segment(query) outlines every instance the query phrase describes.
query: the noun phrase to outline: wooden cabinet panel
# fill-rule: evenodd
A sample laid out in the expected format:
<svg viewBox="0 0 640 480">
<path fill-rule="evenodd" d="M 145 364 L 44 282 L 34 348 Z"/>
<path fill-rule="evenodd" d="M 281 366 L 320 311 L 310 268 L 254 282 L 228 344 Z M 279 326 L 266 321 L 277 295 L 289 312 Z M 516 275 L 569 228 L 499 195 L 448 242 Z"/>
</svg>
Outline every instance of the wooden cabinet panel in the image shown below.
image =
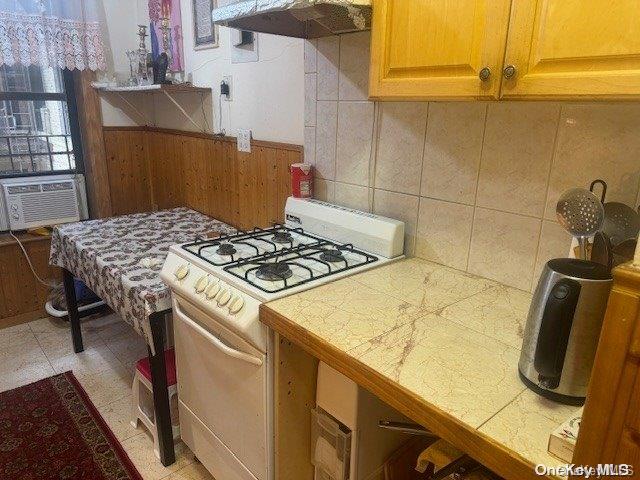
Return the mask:
<svg viewBox="0 0 640 480">
<path fill-rule="evenodd" d="M 500 85 L 500 73 L 506 38 L 510 0 L 376 0 L 374 4 L 372 35 L 370 81 L 370 93 L 372 97 L 391 99 L 396 98 L 418 99 L 423 98 L 497 98 Z M 492 71 L 490 77 L 484 82 L 479 77 L 479 71 L 486 66 Z"/>
<path fill-rule="evenodd" d="M 640 96 L 640 9 L 636 0 L 617 0 L 613 2 L 603 2 L 599 0 L 513 0 L 510 26 L 504 65 L 514 64 L 517 73 L 514 77 L 503 82 L 502 97 L 587 97 L 620 98 Z"/>
<path fill-rule="evenodd" d="M 637 408 L 640 403 L 640 360 L 632 355 L 630 349 L 634 332 L 640 327 L 640 271 L 627 264 L 614 269 L 614 285 L 609 299 L 589 387 L 579 434 L 572 462 L 579 465 L 590 465 L 620 463 L 635 463 L 637 476 L 637 466 L 640 461 L 640 415 Z"/>
</svg>

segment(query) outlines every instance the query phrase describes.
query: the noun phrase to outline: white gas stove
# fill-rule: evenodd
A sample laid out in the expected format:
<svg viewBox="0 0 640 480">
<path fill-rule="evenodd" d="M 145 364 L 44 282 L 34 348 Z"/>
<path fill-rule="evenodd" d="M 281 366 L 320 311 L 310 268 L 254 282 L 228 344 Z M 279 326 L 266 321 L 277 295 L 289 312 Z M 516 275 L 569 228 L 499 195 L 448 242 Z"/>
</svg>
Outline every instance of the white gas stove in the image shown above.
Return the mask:
<svg viewBox="0 0 640 480">
<path fill-rule="evenodd" d="M 271 480 L 273 476 L 272 423 L 272 394 L 271 333 L 259 320 L 259 304 L 266 302 L 402 258 L 405 225 L 398 221 L 317 201 L 288 198 L 285 210 L 286 224 L 209 239 L 195 239 L 191 242 L 171 247 L 160 276 L 172 289 L 182 438 L 218 480 Z M 242 426 L 234 423 L 243 418 Z"/>
</svg>

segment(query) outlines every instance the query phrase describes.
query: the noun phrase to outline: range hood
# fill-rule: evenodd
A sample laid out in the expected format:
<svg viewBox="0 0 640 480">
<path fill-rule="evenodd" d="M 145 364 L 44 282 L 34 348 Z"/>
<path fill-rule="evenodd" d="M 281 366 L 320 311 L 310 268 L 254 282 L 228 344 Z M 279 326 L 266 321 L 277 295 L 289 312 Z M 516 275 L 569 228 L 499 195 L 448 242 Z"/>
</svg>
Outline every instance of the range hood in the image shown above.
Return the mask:
<svg viewBox="0 0 640 480">
<path fill-rule="evenodd" d="M 371 6 L 372 0 L 243 0 L 214 9 L 212 13 L 213 23 L 237 29 L 308 39 L 370 29 L 371 19 Z"/>
</svg>

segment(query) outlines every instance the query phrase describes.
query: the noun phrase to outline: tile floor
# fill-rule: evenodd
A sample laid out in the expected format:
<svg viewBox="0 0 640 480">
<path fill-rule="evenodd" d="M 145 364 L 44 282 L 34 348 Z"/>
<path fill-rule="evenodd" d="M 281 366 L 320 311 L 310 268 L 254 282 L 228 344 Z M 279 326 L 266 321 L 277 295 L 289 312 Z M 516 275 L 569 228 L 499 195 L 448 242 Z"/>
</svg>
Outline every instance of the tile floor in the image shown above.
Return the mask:
<svg viewBox="0 0 640 480">
<path fill-rule="evenodd" d="M 135 430 L 129 423 L 130 417 L 131 388 L 133 369 L 136 361 L 147 354 L 145 342 L 132 328 L 120 320 L 116 315 L 112 314 L 98 318 L 88 319 L 83 324 L 85 351 L 77 355 L 73 353 L 68 323 L 47 318 L 0 330 L 0 391 L 12 389 L 71 369 L 88 393 L 92 401 L 108 424 L 145 480 L 212 480 L 212 478 L 183 443 L 176 445 L 177 462 L 169 467 L 164 467 L 154 456 L 152 438 L 142 426 Z"/>
</svg>

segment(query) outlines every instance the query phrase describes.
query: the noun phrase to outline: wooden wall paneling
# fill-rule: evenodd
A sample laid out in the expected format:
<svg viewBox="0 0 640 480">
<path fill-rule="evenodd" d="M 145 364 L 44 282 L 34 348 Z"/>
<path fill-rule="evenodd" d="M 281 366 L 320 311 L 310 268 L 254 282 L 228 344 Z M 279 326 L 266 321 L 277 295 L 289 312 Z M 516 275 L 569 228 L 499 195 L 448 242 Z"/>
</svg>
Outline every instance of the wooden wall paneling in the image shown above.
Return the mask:
<svg viewBox="0 0 640 480">
<path fill-rule="evenodd" d="M 277 211 L 277 207 L 279 196 L 278 179 L 278 175 L 280 171 L 281 158 L 277 149 L 273 149 L 270 153 L 271 158 L 269 162 L 265 167 L 266 168 L 264 185 L 265 197 L 267 200 L 265 203 L 265 213 L 266 219 L 269 224 L 276 223 L 279 221 L 279 212 Z"/>
<path fill-rule="evenodd" d="M 222 175 L 221 180 L 223 192 L 223 196 L 222 209 L 220 219 L 221 220 L 238 228 L 242 228 L 239 217 L 240 215 L 239 174 L 237 158 L 237 148 L 235 143 L 228 142 L 224 142 L 222 149 Z"/>
<path fill-rule="evenodd" d="M 106 158 L 111 196 L 112 213 L 118 215 L 148 211 L 152 209 L 152 193 L 147 162 L 146 141 L 146 132 L 134 130 L 120 131 L 108 131 L 104 134 Z"/>
<path fill-rule="evenodd" d="M 178 206 L 187 206 L 242 229 L 249 229 L 257 226 L 264 227 L 284 220 L 283 211 L 286 199 L 290 193 L 289 164 L 302 161 L 302 147 L 270 142 L 252 141 L 252 153 L 238 152 L 235 139 L 190 132 L 185 132 L 147 127 L 121 128 L 105 127 L 112 194 L 117 213 L 129 213 L 126 208 L 135 211 L 172 208 Z M 144 186 L 145 192 L 135 190 L 139 186 Z"/>
<path fill-rule="evenodd" d="M 207 198 L 207 205 L 205 213 L 215 218 L 221 219 L 224 211 L 228 208 L 228 204 L 225 208 L 224 201 L 222 183 L 223 151 L 223 144 L 219 141 L 212 141 L 210 142 L 204 142 L 205 148 L 205 155 L 207 167 L 207 189 L 208 193 Z"/>
<path fill-rule="evenodd" d="M 172 208 L 185 205 L 184 196 L 184 179 L 182 147 L 175 135 L 169 133 L 159 132 L 153 132 L 151 136 L 150 145 L 149 160 L 153 177 L 155 201 L 159 209 L 163 209 Z"/>
<path fill-rule="evenodd" d="M 30 269 L 27 262 L 19 248 L 12 240 L 8 240 L 0 245 L 0 328 L 25 321 L 29 321 L 44 315 L 44 305 L 48 297 L 49 289 L 37 282 Z M 50 242 L 48 238 L 38 238 L 23 242 L 36 271 L 44 280 L 60 280 L 60 270 L 48 265 Z"/>
<path fill-rule="evenodd" d="M 92 218 L 101 218 L 111 216 L 112 212 L 110 188 L 106 158 L 100 99 L 97 91 L 90 83 L 95 80 L 95 72 L 86 70 L 74 72 L 74 86 L 81 134 L 89 211 Z"/>
<path fill-rule="evenodd" d="M 256 201 L 257 189 L 256 172 L 259 154 L 253 150 L 252 153 L 241 152 L 237 152 L 238 177 L 239 193 L 239 210 L 238 227 L 244 230 L 246 230 L 255 226 L 260 226 L 257 221 L 258 218 L 256 210 L 257 199 Z"/>
</svg>

